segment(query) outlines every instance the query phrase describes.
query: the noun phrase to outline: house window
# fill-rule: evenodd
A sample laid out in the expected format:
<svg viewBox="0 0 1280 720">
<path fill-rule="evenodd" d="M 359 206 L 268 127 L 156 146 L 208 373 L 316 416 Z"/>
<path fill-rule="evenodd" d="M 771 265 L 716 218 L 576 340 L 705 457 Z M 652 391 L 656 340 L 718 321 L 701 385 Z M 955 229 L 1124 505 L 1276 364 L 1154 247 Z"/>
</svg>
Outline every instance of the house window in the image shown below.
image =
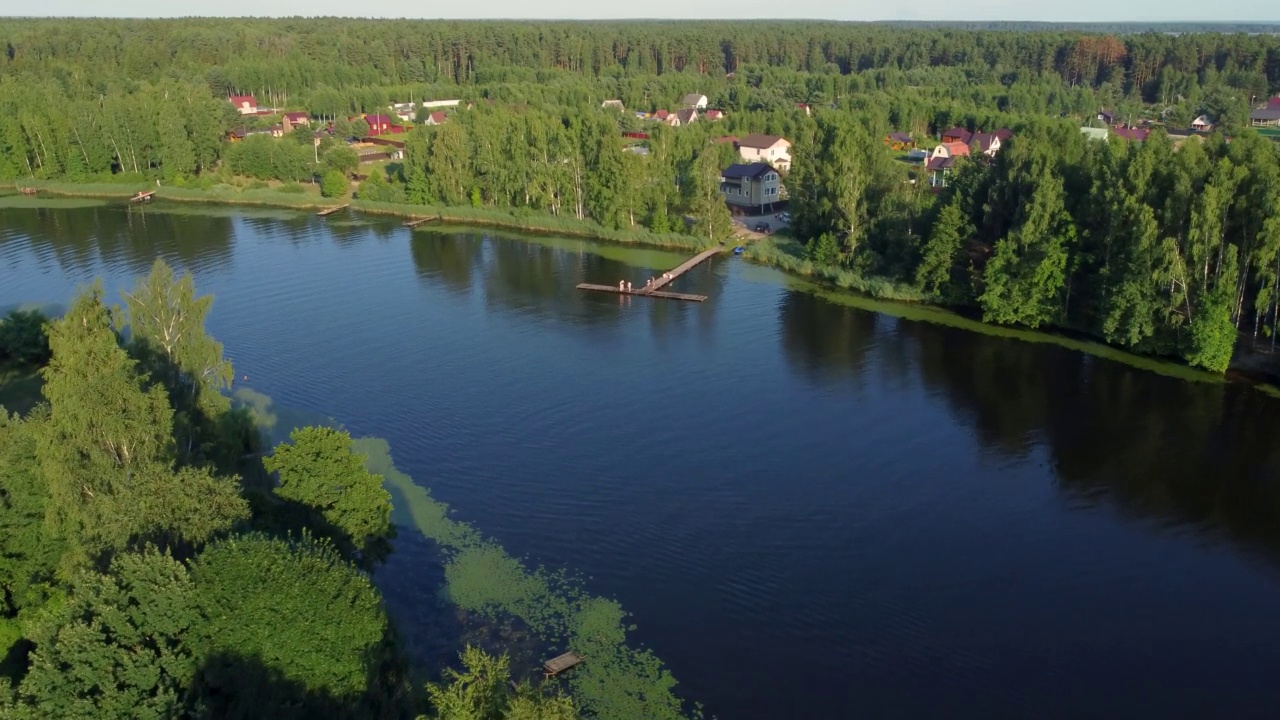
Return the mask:
<svg viewBox="0 0 1280 720">
<path fill-rule="evenodd" d="M 777 178 L 776 174 L 770 173 L 765 176 L 765 181 L 770 182 L 775 181 Z"/>
</svg>

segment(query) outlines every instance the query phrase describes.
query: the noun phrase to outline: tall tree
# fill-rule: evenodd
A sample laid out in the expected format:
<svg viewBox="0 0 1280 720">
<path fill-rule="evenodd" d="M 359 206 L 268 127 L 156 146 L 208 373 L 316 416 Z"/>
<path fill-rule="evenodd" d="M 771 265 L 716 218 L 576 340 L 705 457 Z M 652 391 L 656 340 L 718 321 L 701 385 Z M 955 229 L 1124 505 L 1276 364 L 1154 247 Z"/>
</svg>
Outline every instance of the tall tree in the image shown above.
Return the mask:
<svg viewBox="0 0 1280 720">
<path fill-rule="evenodd" d="M 293 431 L 290 436 L 291 443 L 281 443 L 263 463 L 267 470 L 278 474 L 280 483 L 275 492 L 281 498 L 298 503 L 312 510 L 316 516 L 311 526 L 329 532 L 342 549 L 352 554 L 367 567 L 385 558 L 390 549 L 389 540 L 393 532 L 390 520 L 390 495 L 382 486 L 382 478 L 367 471 L 363 458 L 352 450 L 351 438 L 347 433 L 323 427 L 305 427 Z"/>
<path fill-rule="evenodd" d="M 1002 324 L 1020 324 L 1033 327 L 1058 321 L 1062 307 L 1062 293 L 1065 286 L 1068 252 L 1076 236 L 1071 217 L 1064 210 L 1062 179 L 1044 174 L 1035 181 L 1035 190 L 1019 224 L 1009 235 L 996 243 L 995 252 L 984 271 L 985 290 L 980 298 L 985 320 Z"/>
<path fill-rule="evenodd" d="M 180 456 L 185 462 L 196 459 L 211 451 L 218 419 L 230 410 L 229 402 L 222 392 L 230 387 L 234 374 L 232 366 L 223 356 L 223 346 L 205 332 L 205 322 L 213 301 L 212 296 L 197 296 L 191 274 L 186 272 L 178 279 L 163 259 L 157 258 L 149 275 L 124 294 L 125 306 L 124 320 L 128 329 L 130 351 L 145 372 L 164 386 L 174 410 L 175 435 Z"/>
</svg>

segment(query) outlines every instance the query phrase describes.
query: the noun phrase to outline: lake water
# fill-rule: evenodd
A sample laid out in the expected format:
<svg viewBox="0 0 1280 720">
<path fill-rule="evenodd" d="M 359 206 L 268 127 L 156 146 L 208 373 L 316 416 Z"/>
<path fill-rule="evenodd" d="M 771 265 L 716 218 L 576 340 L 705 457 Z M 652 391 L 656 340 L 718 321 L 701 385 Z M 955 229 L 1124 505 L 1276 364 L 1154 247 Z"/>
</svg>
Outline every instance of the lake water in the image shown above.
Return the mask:
<svg viewBox="0 0 1280 720">
<path fill-rule="evenodd" d="M 702 305 L 579 292 L 576 282 L 642 281 L 681 262 L 682 255 L 563 240 L 522 241 L 483 231 L 403 229 L 396 220 L 160 205 L 148 208 L 0 209 L 0 304 L 65 301 L 76 287 L 101 276 L 114 297 L 159 256 L 195 274 L 200 291 L 217 296 L 208 325 L 251 386 L 281 404 L 337 418 L 355 434 L 388 438 L 398 466 L 517 556 L 583 575 L 590 591 L 617 599 L 634 615 L 635 636 L 668 664 L 686 695 L 722 718 L 951 717 L 1272 717 L 1280 663 L 1280 401 L 1239 385 L 1187 382 L 1045 343 L 1029 343 L 869 312 L 813 294 L 783 275 L 726 256 L 694 270 L 671 289 L 710 296 Z"/>
</svg>

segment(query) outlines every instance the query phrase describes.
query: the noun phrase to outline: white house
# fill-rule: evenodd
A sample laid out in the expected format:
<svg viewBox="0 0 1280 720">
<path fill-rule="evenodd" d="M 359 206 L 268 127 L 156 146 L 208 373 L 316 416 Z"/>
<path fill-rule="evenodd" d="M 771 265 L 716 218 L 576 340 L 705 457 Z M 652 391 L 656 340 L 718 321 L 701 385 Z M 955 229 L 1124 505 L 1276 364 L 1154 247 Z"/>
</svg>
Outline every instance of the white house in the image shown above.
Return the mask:
<svg viewBox="0 0 1280 720">
<path fill-rule="evenodd" d="M 684 96 L 682 103 L 686 108 L 697 109 L 706 109 L 708 104 L 708 99 L 705 95 L 695 93 Z"/>
<path fill-rule="evenodd" d="M 624 111 L 624 106 L 622 100 L 618 99 L 607 99 L 602 102 L 601 107 L 607 109 L 611 108 L 620 111 Z"/>
<path fill-rule="evenodd" d="M 458 107 L 460 104 L 460 100 L 454 99 L 450 100 L 439 100 L 425 101 L 422 103 L 422 107 L 427 108 L 437 108 Z"/>
<path fill-rule="evenodd" d="M 1197 132 L 1208 132 L 1212 130 L 1213 124 L 1211 120 L 1205 115 L 1201 115 L 1191 123 L 1191 129 Z"/>
<path fill-rule="evenodd" d="M 741 157 L 746 163 L 757 162 L 764 162 L 784 171 L 790 170 L 791 158 L 789 151 L 791 143 L 783 137 L 761 134 L 752 134 L 741 138 L 735 143 Z"/>
</svg>

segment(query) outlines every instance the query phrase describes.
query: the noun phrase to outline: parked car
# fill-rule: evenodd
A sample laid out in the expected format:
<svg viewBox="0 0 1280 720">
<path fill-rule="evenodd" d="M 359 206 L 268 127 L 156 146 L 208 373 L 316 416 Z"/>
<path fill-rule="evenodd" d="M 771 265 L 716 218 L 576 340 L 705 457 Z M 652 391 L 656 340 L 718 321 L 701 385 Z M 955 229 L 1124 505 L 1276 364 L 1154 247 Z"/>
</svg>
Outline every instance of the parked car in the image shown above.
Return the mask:
<svg viewBox="0 0 1280 720">
<path fill-rule="evenodd" d="M 789 212 L 782 212 L 780 216 L 781 221 L 789 224 L 791 221 L 791 217 Z"/>
<path fill-rule="evenodd" d="M 772 228 L 770 224 L 766 222 L 760 222 L 755 225 L 754 230 L 756 232 L 767 234 L 769 234 L 772 232 Z"/>
</svg>

